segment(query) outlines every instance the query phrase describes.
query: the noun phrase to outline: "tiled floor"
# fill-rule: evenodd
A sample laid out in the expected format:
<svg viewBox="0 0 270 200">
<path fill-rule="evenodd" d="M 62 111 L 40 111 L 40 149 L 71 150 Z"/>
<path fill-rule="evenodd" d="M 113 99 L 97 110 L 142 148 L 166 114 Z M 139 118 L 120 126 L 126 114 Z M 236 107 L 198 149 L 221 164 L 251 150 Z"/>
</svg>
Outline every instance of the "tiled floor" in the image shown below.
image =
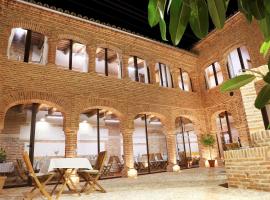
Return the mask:
<svg viewBox="0 0 270 200">
<path fill-rule="evenodd" d="M 245 190 L 226 188 L 219 185 L 226 183 L 226 177 L 223 169 L 219 168 L 220 169 L 196 169 L 184 170 L 179 173 L 163 173 L 139 176 L 137 179 L 120 178 L 100 181 L 101 184 L 107 189 L 107 193 L 101 193 L 97 192 L 87 195 L 83 194 L 82 196 L 68 194 L 64 194 L 60 199 L 67 200 L 98 200 L 172 200 L 238 200 L 270 200 L 270 193 L 250 190 Z M 16 200 L 23 199 L 22 193 L 30 189 L 28 188 L 14 188 L 12 189 L 6 189 L 0 197 L 1 200 Z M 40 196 L 35 199 L 42 199 Z"/>
</svg>

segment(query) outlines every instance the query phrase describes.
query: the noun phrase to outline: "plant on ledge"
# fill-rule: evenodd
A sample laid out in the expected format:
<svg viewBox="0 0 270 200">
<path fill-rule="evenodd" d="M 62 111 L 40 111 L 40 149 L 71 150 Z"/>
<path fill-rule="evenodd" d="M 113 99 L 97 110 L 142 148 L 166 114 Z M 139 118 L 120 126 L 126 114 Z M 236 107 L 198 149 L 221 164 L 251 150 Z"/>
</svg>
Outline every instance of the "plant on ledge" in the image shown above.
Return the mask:
<svg viewBox="0 0 270 200">
<path fill-rule="evenodd" d="M 4 149 L 2 148 L 0 148 L 0 163 L 2 163 L 6 161 L 6 153 Z"/>
<path fill-rule="evenodd" d="M 205 134 L 201 136 L 201 141 L 202 145 L 209 148 L 210 157 L 210 161 L 209 159 L 208 161 L 210 167 L 215 167 L 215 160 L 213 160 L 212 155 L 212 149 L 215 143 L 215 139 L 213 135 L 209 134 Z"/>
<path fill-rule="evenodd" d="M 182 38 L 188 24 L 189 24 L 192 30 L 197 37 L 201 39 L 207 35 L 209 30 L 209 14 L 214 25 L 218 29 L 222 29 L 225 23 L 226 17 L 226 13 L 228 6 L 230 0 L 149 0 L 148 9 L 148 21 L 150 26 L 153 27 L 159 24 L 162 39 L 167 41 L 167 28 L 165 19 L 165 15 L 168 14 L 169 22 L 169 31 L 171 39 L 174 45 L 178 45 Z M 264 37 L 264 42 L 261 46 L 260 52 L 265 56 L 267 55 L 270 48 L 270 0 L 237 0 L 238 6 L 238 10 L 245 15 L 246 19 L 250 23 L 254 20 L 258 20 L 259 27 Z M 244 74 L 229 80 L 222 84 L 221 89 L 222 92 L 228 92 L 239 88 L 253 81 L 258 75 L 264 80 L 265 85 L 261 90 L 258 95 L 254 106 L 259 109 L 263 108 L 270 101 L 270 72 L 263 74 L 251 70 L 247 70 L 252 72 L 252 74 Z M 270 60 L 269 58 L 268 68 L 270 71 Z"/>
</svg>

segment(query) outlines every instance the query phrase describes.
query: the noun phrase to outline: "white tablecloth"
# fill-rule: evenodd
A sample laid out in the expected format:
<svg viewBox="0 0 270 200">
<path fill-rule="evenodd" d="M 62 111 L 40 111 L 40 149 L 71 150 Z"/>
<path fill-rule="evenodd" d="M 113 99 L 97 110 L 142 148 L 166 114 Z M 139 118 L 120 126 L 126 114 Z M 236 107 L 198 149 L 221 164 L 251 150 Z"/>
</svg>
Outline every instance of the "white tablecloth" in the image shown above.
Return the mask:
<svg viewBox="0 0 270 200">
<path fill-rule="evenodd" d="M 13 162 L 7 162 L 5 163 L 0 163 L 0 173 L 12 173 L 14 170 L 14 166 Z"/>
<path fill-rule="evenodd" d="M 90 162 L 87 158 L 54 158 L 50 160 L 50 163 L 48 168 L 48 172 L 50 172 L 54 170 L 55 169 L 91 169 L 89 170 L 93 169 Z"/>
</svg>

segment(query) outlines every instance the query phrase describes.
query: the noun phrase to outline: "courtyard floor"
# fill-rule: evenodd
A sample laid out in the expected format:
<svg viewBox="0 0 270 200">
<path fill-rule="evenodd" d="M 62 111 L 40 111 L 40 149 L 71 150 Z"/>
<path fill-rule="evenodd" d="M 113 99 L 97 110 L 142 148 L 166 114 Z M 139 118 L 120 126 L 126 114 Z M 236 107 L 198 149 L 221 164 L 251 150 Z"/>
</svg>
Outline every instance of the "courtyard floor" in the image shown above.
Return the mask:
<svg viewBox="0 0 270 200">
<path fill-rule="evenodd" d="M 68 200 L 120 200 L 176 200 L 180 199 L 187 200 L 259 200 L 270 200 L 270 192 L 263 192 L 251 190 L 246 190 L 227 188 L 223 186 L 226 182 L 225 170 L 221 168 L 212 169 L 199 168 L 195 169 L 184 170 L 179 173 L 163 173 L 147 175 L 142 175 L 135 179 L 121 178 L 99 181 L 107 191 L 107 193 L 103 193 L 95 192 L 88 195 L 84 194 L 80 196 L 66 193 L 59 199 Z M 29 190 L 31 188 L 14 188 L 10 189 L 5 189 L 3 194 L 0 197 L 1 200 L 18 200 L 23 199 L 22 193 Z M 40 196 L 35 199 L 42 199 Z"/>
</svg>

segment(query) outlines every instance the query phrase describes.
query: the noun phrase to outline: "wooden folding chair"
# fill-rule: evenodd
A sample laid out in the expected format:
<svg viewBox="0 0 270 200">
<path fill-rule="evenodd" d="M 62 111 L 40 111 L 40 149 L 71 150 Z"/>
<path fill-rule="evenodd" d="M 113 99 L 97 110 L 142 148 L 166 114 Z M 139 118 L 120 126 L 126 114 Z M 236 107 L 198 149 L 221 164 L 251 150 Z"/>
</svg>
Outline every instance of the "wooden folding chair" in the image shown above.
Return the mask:
<svg viewBox="0 0 270 200">
<path fill-rule="evenodd" d="M 160 153 L 156 153 L 155 156 L 157 159 L 158 164 L 159 162 L 158 166 L 162 169 L 166 169 L 167 163 L 167 161 L 163 159 L 162 154 Z"/>
<path fill-rule="evenodd" d="M 20 159 L 16 159 L 16 162 L 15 167 L 18 175 L 22 180 L 23 181 L 27 181 L 28 179 L 27 171 L 26 170 L 23 164 L 23 161 Z"/>
<path fill-rule="evenodd" d="M 81 193 L 85 191 L 86 191 L 87 187 L 89 186 L 95 190 L 96 190 L 96 187 L 100 189 L 98 190 L 104 193 L 107 191 L 98 183 L 99 176 L 100 177 L 102 174 L 103 170 L 105 161 L 107 156 L 107 152 L 105 151 L 98 153 L 98 157 L 95 165 L 95 169 L 91 170 L 79 170 L 78 173 L 85 181 L 85 183 L 81 190 Z"/>
<path fill-rule="evenodd" d="M 30 192 L 26 194 L 28 199 L 33 199 L 33 198 L 36 194 L 36 192 L 38 191 L 49 200 L 52 200 L 52 196 L 46 191 L 45 186 L 54 176 L 56 174 L 36 174 L 34 171 L 32 164 L 31 164 L 29 156 L 27 152 L 24 152 L 23 154 L 23 158 L 27 169 L 32 180 L 35 186 L 34 187 Z M 43 177 L 44 179 L 44 176 L 48 176 L 48 178 L 43 182 L 42 182 L 39 180 Z M 36 189 L 38 189 L 37 191 L 35 192 Z"/>
<path fill-rule="evenodd" d="M 114 158 L 114 156 L 110 156 L 109 159 L 108 163 L 106 164 L 108 165 L 104 165 L 102 173 L 102 176 L 108 176 L 109 175 L 113 164 Z"/>
<path fill-rule="evenodd" d="M 117 166 L 120 172 L 124 167 L 124 164 L 122 163 L 121 162 L 119 157 L 118 156 L 114 156 L 114 158 L 116 162 Z"/>
</svg>

